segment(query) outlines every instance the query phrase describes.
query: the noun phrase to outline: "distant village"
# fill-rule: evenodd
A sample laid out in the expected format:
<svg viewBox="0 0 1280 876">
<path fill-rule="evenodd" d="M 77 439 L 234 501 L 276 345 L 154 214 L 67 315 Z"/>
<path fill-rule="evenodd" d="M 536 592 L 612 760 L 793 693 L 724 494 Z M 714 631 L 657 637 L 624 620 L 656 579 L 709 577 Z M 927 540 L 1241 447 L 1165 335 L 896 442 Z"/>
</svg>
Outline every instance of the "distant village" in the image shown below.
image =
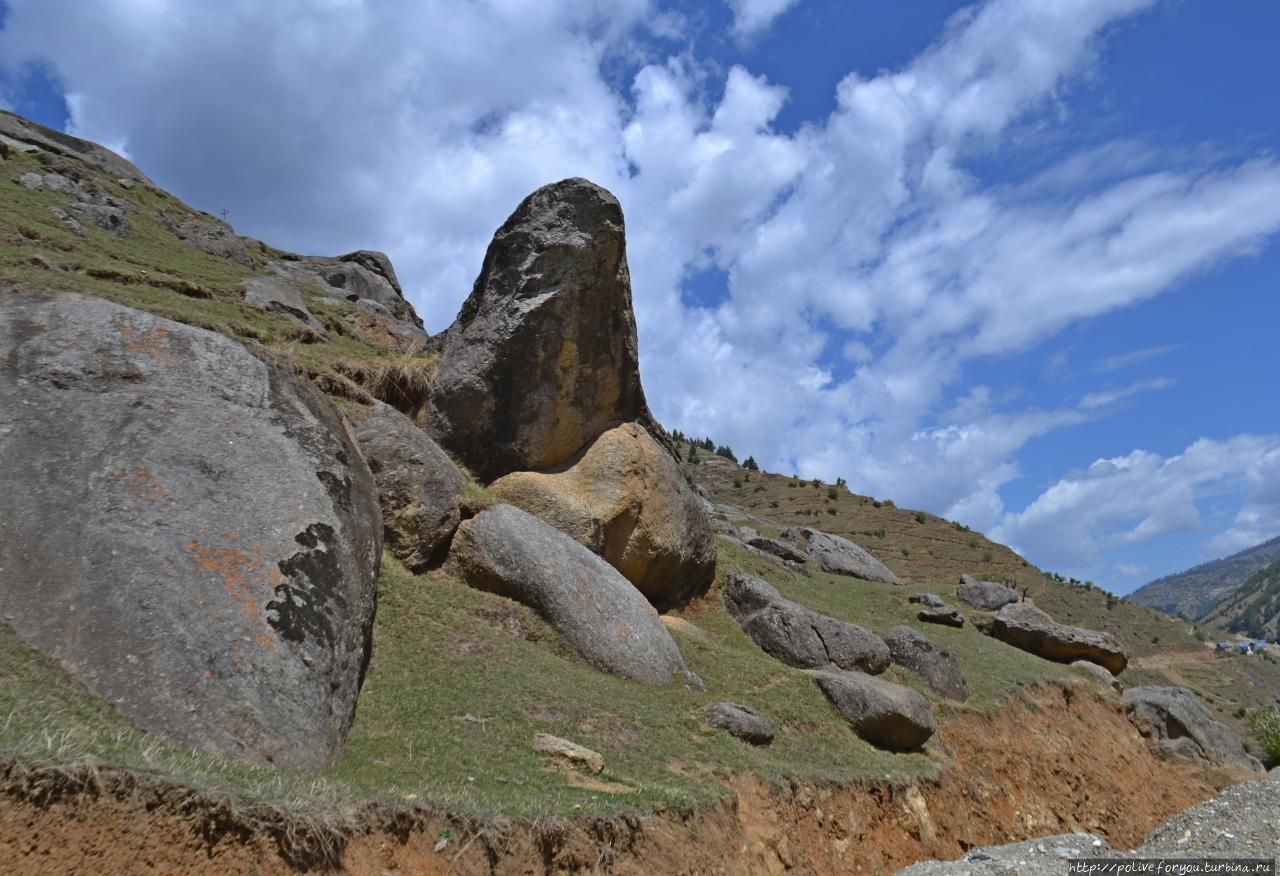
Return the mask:
<svg viewBox="0 0 1280 876">
<path fill-rule="evenodd" d="M 1236 642 L 1222 641 L 1217 642 L 1214 649 L 1216 655 L 1225 656 L 1248 656 L 1280 651 L 1280 638 L 1271 643 L 1261 639 L 1256 640 Z"/>
</svg>

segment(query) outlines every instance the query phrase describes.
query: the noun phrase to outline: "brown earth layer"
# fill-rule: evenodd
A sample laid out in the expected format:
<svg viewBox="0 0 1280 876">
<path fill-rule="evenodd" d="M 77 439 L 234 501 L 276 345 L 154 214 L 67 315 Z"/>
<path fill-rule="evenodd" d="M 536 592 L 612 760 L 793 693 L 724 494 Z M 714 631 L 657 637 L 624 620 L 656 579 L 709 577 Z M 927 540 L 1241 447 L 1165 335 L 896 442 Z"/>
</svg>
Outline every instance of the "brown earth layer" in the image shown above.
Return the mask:
<svg viewBox="0 0 1280 876">
<path fill-rule="evenodd" d="M 888 873 L 922 858 L 955 858 L 971 847 L 1079 830 L 1094 832 L 1121 849 L 1135 846 L 1160 822 L 1242 777 L 1202 772 L 1152 757 L 1116 702 L 1082 686 L 1023 691 L 991 714 L 956 710 L 944 719 L 936 744 L 946 763 L 938 778 L 900 787 L 871 782 L 851 787 L 818 787 L 802 784 L 770 789 L 745 776 L 734 782 L 735 797 L 705 812 L 544 824 L 468 824 L 429 813 L 400 813 L 371 808 L 359 816 L 360 829 L 234 806 L 181 789 L 111 772 L 63 772 L 10 765 L 0 769 L 0 872 L 73 874 L 196 873 L 243 874 L 318 872 L 337 868 L 355 874 L 415 873 L 502 874 L 605 872 L 659 876 L 663 874 Z"/>
</svg>

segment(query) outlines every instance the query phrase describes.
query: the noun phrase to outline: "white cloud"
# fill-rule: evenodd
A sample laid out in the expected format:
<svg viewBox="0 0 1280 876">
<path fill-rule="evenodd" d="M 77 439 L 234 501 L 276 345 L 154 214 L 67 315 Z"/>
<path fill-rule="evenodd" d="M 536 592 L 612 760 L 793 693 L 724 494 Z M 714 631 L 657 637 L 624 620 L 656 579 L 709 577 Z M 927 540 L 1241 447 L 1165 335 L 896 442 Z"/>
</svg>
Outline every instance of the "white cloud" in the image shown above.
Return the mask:
<svg viewBox="0 0 1280 876">
<path fill-rule="evenodd" d="M 733 32 L 740 38 L 750 38 L 758 35 L 769 29 L 775 20 L 798 4 L 799 0 L 726 0 L 734 14 Z"/>
<path fill-rule="evenodd" d="M 1106 357 L 1097 365 L 1097 370 L 1103 373 L 1117 371 L 1180 350 L 1180 344 L 1144 348 Z"/>
<path fill-rule="evenodd" d="M 1280 513 L 1280 435 L 1242 435 L 1221 441 L 1199 439 L 1177 455 L 1168 458 L 1138 449 L 1125 456 L 1097 460 L 1085 470 L 1068 475 L 1047 489 L 1021 512 L 1005 514 L 993 532 L 995 537 L 1031 554 L 1043 566 L 1083 571 L 1101 568 L 1108 550 L 1148 542 L 1172 534 L 1202 532 L 1201 504 L 1208 500 L 1244 494 L 1243 505 L 1228 528 L 1208 545 L 1213 553 L 1226 553 L 1275 536 Z M 1269 520 L 1270 528 L 1257 524 Z"/>
<path fill-rule="evenodd" d="M 1175 384 L 1174 380 L 1167 378 L 1140 381 L 1121 387 L 1086 394 L 1080 401 L 1080 407 L 1086 410 L 1091 410 L 1108 407 L 1119 401 L 1141 393 L 1172 388 Z"/>
</svg>

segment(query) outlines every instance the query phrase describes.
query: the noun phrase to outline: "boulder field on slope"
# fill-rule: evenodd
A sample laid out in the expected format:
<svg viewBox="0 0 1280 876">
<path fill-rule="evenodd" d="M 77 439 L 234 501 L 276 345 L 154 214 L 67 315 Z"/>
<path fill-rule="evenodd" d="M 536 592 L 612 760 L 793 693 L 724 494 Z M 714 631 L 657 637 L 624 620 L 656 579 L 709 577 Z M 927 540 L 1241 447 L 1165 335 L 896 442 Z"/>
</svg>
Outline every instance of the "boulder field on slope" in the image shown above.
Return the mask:
<svg viewBox="0 0 1280 876">
<path fill-rule="evenodd" d="M 452 326 L 446 330 L 427 423 L 435 438 L 486 483 L 514 471 L 545 471 L 568 461 L 604 431 L 627 421 L 653 426 L 641 384 L 621 205 L 612 194 L 587 180 L 574 178 L 542 187 L 527 197 L 494 235 L 473 289 Z"/>
<path fill-rule="evenodd" d="M 151 733 L 228 758 L 291 768 L 322 768 L 334 759 L 349 727 L 369 656 L 382 526 L 373 478 L 335 406 L 308 382 L 257 358 L 226 337 L 98 299 L 70 294 L 47 295 L 6 290 L 0 292 L 0 580 L 0 614 L 21 636 Z"/>
<path fill-rule="evenodd" d="M 386 546 L 410 571 L 421 572 L 439 561 L 460 521 L 459 502 L 466 478 L 444 451 L 408 417 L 388 405 L 375 403 L 373 410 L 355 425 L 354 434 L 376 482 L 382 514 Z"/>
<path fill-rule="evenodd" d="M 1243 750 L 1241 740 L 1224 725 L 1213 718 L 1204 704 L 1191 690 L 1173 686 L 1130 687 L 1121 696 L 1128 716 L 1155 754 L 1185 761 L 1200 762 L 1213 766 L 1261 773 L 1262 765 Z"/>
<path fill-rule="evenodd" d="M 648 684 L 664 684 L 685 667 L 680 652 L 654 607 L 608 563 L 552 526 L 511 505 L 497 505 L 462 523 L 453 538 L 449 562 L 461 579 L 474 588 L 512 598 L 534 609 L 592 665 L 606 672 Z"/>
<path fill-rule="evenodd" d="M 1069 663 L 1078 660 L 1086 660 L 1101 666 L 1114 675 L 1119 675 L 1126 667 L 1128 658 L 1123 645 L 1110 634 L 1057 623 L 1046 613 L 1029 602 L 1019 602 L 1006 605 L 993 617 L 987 631 L 989 635 L 1008 644 L 1051 661 Z"/>
<path fill-rule="evenodd" d="M 799 545 L 812 561 L 816 562 L 822 570 L 829 573 L 849 576 L 882 583 L 899 584 L 899 579 L 890 569 L 860 546 L 845 538 L 808 527 L 794 527 L 783 532 L 783 537 Z"/>
<path fill-rule="evenodd" d="M 715 573 L 716 551 L 709 521 L 698 497 L 685 485 L 676 461 L 642 427 L 632 422 L 612 429 L 599 436 L 580 457 L 553 472 L 515 472 L 489 485 L 492 493 L 548 522 L 608 561 L 653 603 L 663 609 L 706 591 Z"/>
<path fill-rule="evenodd" d="M 784 598 L 767 582 L 750 575 L 731 573 L 727 580 L 724 597 L 727 608 L 744 631 L 767 653 L 790 666 L 807 669 L 834 666 L 848 670 L 859 670 L 873 674 L 883 672 L 891 662 L 889 648 L 879 636 L 860 626 L 826 616 Z"/>
</svg>

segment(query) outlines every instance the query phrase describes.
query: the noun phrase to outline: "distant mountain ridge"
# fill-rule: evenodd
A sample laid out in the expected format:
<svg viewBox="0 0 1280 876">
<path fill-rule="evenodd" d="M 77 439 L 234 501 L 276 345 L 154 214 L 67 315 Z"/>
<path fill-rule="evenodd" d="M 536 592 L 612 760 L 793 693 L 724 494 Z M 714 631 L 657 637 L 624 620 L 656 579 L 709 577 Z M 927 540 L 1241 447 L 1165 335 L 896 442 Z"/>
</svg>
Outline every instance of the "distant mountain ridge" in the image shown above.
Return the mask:
<svg viewBox="0 0 1280 876">
<path fill-rule="evenodd" d="M 1263 568 L 1209 610 L 1203 617 L 1204 621 L 1250 637 L 1274 640 L 1280 630 L 1280 560 Z"/>
<path fill-rule="evenodd" d="M 1280 536 L 1224 558 L 1208 562 L 1179 573 L 1154 580 L 1135 591 L 1127 597 L 1131 601 L 1191 620 L 1197 620 L 1205 616 L 1219 603 L 1243 585 L 1259 571 L 1280 559 Z"/>
</svg>

